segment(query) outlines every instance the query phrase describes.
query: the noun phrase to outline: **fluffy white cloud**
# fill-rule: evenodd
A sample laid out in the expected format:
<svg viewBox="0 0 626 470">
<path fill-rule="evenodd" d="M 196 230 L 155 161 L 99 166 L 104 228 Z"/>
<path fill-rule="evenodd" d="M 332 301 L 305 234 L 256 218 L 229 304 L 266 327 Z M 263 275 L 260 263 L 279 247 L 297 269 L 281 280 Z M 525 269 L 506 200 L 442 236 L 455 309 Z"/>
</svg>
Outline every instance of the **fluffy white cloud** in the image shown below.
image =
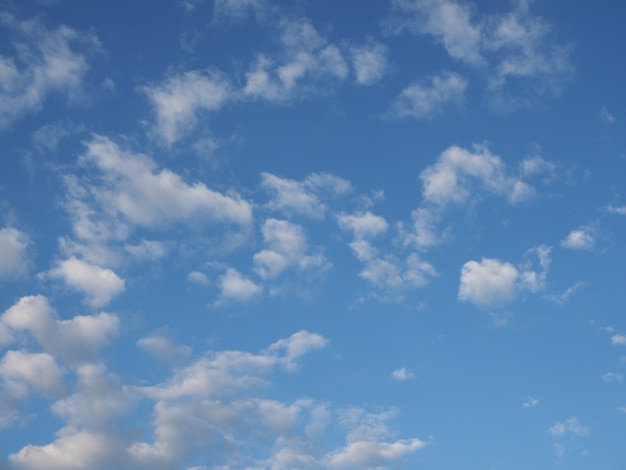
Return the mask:
<svg viewBox="0 0 626 470">
<path fill-rule="evenodd" d="M 460 104 L 468 84 L 466 80 L 457 74 L 448 72 L 431 78 L 430 83 L 424 84 L 417 82 L 404 89 L 392 105 L 390 116 L 398 118 L 410 117 L 419 118 L 423 118 L 432 116 L 440 112 L 443 108 L 449 104 Z"/>
<path fill-rule="evenodd" d="M 388 229 L 388 224 L 385 219 L 369 212 L 358 214 L 341 214 L 338 218 L 338 223 L 341 229 L 345 230 L 349 230 L 353 232 L 355 239 L 359 240 L 368 239 L 384 232 Z"/>
<path fill-rule="evenodd" d="M 294 98 L 297 89 L 303 87 L 302 82 L 306 79 L 312 82 L 330 78 L 337 80 L 344 80 L 348 75 L 349 69 L 343 54 L 336 45 L 330 43 L 317 32 L 313 26 L 306 20 L 293 20 L 283 19 L 279 25 L 284 58 L 282 62 L 278 63 L 264 56 L 260 56 L 256 63 L 246 75 L 246 83 L 242 92 L 245 97 L 260 98 L 274 102 L 284 102 Z"/>
<path fill-rule="evenodd" d="M 263 237 L 266 248 L 254 255 L 254 261 L 258 275 L 265 279 L 273 279 L 289 268 L 295 268 L 301 271 L 312 269 L 322 269 L 329 265 L 322 254 L 307 254 L 308 248 L 303 228 L 299 225 L 287 221 L 270 218 L 265 221 L 262 228 Z"/>
<path fill-rule="evenodd" d="M 57 266 L 43 275 L 46 277 L 62 279 L 67 286 L 86 295 L 86 302 L 93 307 L 100 307 L 105 305 L 111 301 L 111 299 L 123 292 L 125 288 L 125 281 L 122 279 L 112 270 L 91 264 L 71 256 L 69 259 L 57 262 Z"/>
<path fill-rule="evenodd" d="M 235 300 L 244 302 L 248 301 L 257 296 L 262 292 L 262 288 L 233 268 L 229 268 L 226 273 L 218 278 L 217 283 L 220 289 L 220 300 Z"/>
<path fill-rule="evenodd" d="M 102 174 L 105 184 L 93 189 L 94 194 L 103 206 L 120 214 L 134 224 L 152 226 L 197 217 L 243 224 L 250 222 L 252 216 L 250 205 L 236 196 L 227 196 L 212 190 L 201 183 L 188 184 L 178 175 L 166 169 L 157 170 L 156 165 L 149 157 L 124 151 L 107 137 L 95 136 L 87 145 L 87 153 L 83 156 L 83 161 L 95 164 Z"/>
<path fill-rule="evenodd" d="M 570 232 L 566 238 L 561 243 L 561 247 L 576 250 L 592 250 L 595 246 L 597 234 L 595 229 L 590 226 L 584 226 Z"/>
<path fill-rule="evenodd" d="M 288 338 L 279 340 L 271 345 L 269 349 L 270 352 L 277 352 L 284 351 L 284 355 L 282 358 L 282 362 L 288 370 L 295 370 L 297 366 L 296 360 L 308 352 L 324 348 L 328 344 L 328 340 L 320 335 L 303 330 L 293 334 Z"/>
<path fill-rule="evenodd" d="M 161 258 L 166 255 L 166 247 L 164 243 L 159 241 L 145 240 L 141 240 L 140 244 L 132 245 L 126 245 L 125 250 L 134 258 L 140 261 L 153 261 Z"/>
<path fill-rule="evenodd" d="M 328 460 L 329 467 L 338 469 L 347 468 L 377 469 L 382 465 L 401 458 L 406 455 L 422 449 L 426 446 L 425 442 L 418 439 L 410 439 L 391 442 L 361 441 L 353 442 L 349 443 L 345 448 L 332 455 Z"/>
<path fill-rule="evenodd" d="M 453 146 L 444 151 L 438 158 L 436 163 L 426 168 L 420 175 L 423 183 L 423 197 L 425 201 L 441 206 L 454 203 L 465 203 L 472 197 L 472 191 L 481 190 L 505 197 L 511 203 L 516 203 L 532 196 L 533 190 L 529 185 L 514 177 L 507 175 L 506 168 L 500 157 L 494 155 L 484 146 L 476 145 L 472 152 L 457 146 Z"/>
<path fill-rule="evenodd" d="M 608 212 L 620 215 L 626 215 L 626 206 L 617 207 L 612 205 L 608 205 L 606 209 Z"/>
<path fill-rule="evenodd" d="M 198 113 L 202 111 L 214 111 L 220 109 L 232 96 L 233 91 L 227 78 L 215 69 L 206 72 L 192 71 L 170 77 L 162 84 L 143 88 L 155 109 L 157 122 L 157 128 L 160 136 L 164 142 L 170 145 L 181 138 L 193 128 L 196 122 Z"/>
<path fill-rule="evenodd" d="M 14 305 L 5 311 L 0 318 L 1 322 L 16 331 L 23 330 L 29 331 L 46 351 L 57 356 L 71 363 L 79 363 L 95 359 L 98 350 L 110 342 L 111 338 L 117 334 L 119 321 L 115 315 L 104 313 L 93 315 L 79 316 L 66 320 L 60 320 L 57 314 L 43 295 L 23 297 Z"/>
<path fill-rule="evenodd" d="M 626 335 L 620 334 L 616 334 L 611 337 L 611 343 L 614 345 L 626 345 Z"/>
<path fill-rule="evenodd" d="M 391 375 L 394 380 L 402 382 L 405 381 L 415 378 L 415 374 L 411 371 L 407 369 L 404 367 L 392 371 Z"/>
<path fill-rule="evenodd" d="M 380 80 L 384 74 L 387 68 L 386 47 L 379 43 L 371 41 L 367 44 L 362 46 L 353 46 L 350 50 L 353 68 L 356 76 L 356 83 L 363 85 L 370 85 Z"/>
<path fill-rule="evenodd" d="M 18 398 L 26 397 L 30 388 L 43 395 L 49 397 L 60 396 L 64 391 L 63 379 L 64 373 L 63 368 L 59 366 L 51 355 L 44 353 L 30 353 L 22 351 L 8 351 L 2 358 L 0 362 L 0 377 L 3 381 L 5 389 L 12 395 Z"/>
<path fill-rule="evenodd" d="M 512 300 L 518 291 L 516 287 L 519 275 L 518 271 L 512 264 L 494 259 L 489 259 L 483 258 L 480 263 L 473 261 L 469 261 L 464 264 L 461 271 L 461 278 L 458 296 L 459 300 L 464 301 L 468 301 L 481 306 L 488 306 L 504 304 Z"/>
<path fill-rule="evenodd" d="M 576 417 L 572 417 L 562 422 L 557 422 L 547 431 L 551 434 L 555 436 L 562 437 L 567 435 L 582 436 L 586 436 L 591 433 L 591 429 L 587 426 L 581 424 Z"/>
<path fill-rule="evenodd" d="M 58 94 L 74 102 L 80 97 L 82 85 L 89 68 L 86 55 L 80 50 L 93 51 L 100 47 L 96 36 L 84 34 L 65 26 L 52 30 L 46 28 L 39 19 L 20 21 L 8 13 L 3 13 L 0 17 L 0 24 L 15 38 L 7 41 L 13 52 L 12 56 L 0 55 L 0 128 L 9 125 L 24 114 L 40 111 L 49 94 Z"/>
<path fill-rule="evenodd" d="M 28 270 L 28 264 L 27 249 L 30 243 L 29 237 L 23 232 L 14 228 L 8 227 L 0 229 L 0 280 L 16 278 L 24 276 Z"/>
<path fill-rule="evenodd" d="M 283 212 L 289 215 L 294 214 L 300 214 L 316 219 L 320 219 L 324 217 L 327 207 L 321 200 L 325 198 L 342 196 L 352 190 L 350 183 L 344 179 L 325 173 L 314 173 L 309 175 L 302 181 L 298 181 L 282 178 L 267 172 L 261 173 L 262 185 L 273 197 L 267 204 L 270 209 Z"/>
</svg>

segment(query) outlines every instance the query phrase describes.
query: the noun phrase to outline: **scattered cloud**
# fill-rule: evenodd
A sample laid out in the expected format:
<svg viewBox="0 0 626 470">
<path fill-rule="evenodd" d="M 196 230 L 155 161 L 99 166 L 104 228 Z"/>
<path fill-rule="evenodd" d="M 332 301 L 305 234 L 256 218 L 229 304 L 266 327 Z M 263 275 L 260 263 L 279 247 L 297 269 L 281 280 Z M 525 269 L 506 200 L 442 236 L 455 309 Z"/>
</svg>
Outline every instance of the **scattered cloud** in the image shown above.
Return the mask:
<svg viewBox="0 0 626 470">
<path fill-rule="evenodd" d="M 192 71 L 168 77 L 163 84 L 145 86 L 143 90 L 152 104 L 156 113 L 157 127 L 160 138 L 169 146 L 186 135 L 196 124 L 198 113 L 202 111 L 207 112 L 219 110 L 232 96 L 233 92 L 227 77 L 219 71 L 213 69 L 206 71 Z"/>
<path fill-rule="evenodd" d="M 45 273 L 41 277 L 63 280 L 70 289 L 78 291 L 86 295 L 86 303 L 95 308 L 101 307 L 107 304 L 115 297 L 124 291 L 126 282 L 110 269 L 91 264 L 87 262 L 74 257 L 57 262 L 56 267 Z"/>
<path fill-rule="evenodd" d="M 532 397 L 528 397 L 528 398 L 522 405 L 523 408 L 528 409 L 536 407 L 539 403 L 539 400 L 536 399 Z"/>
<path fill-rule="evenodd" d="M 431 78 L 430 83 L 414 83 L 403 90 L 392 105 L 389 115 L 395 118 L 403 118 L 407 117 L 420 118 L 430 117 L 441 112 L 444 107 L 450 104 L 460 104 L 468 84 L 466 80 L 456 73 L 447 72 Z"/>
<path fill-rule="evenodd" d="M 235 300 L 235 301 L 246 302 L 258 296 L 262 291 L 262 287 L 256 284 L 233 268 L 229 268 L 225 273 L 217 279 L 217 284 L 220 289 L 220 301 Z"/>
<path fill-rule="evenodd" d="M 410 380 L 415 378 L 415 374 L 411 371 L 405 368 L 405 367 L 401 367 L 403 368 L 396 369 L 392 371 L 391 375 L 394 380 L 402 382 Z"/>
<path fill-rule="evenodd" d="M 248 17 L 253 16 L 258 20 L 264 19 L 267 14 L 270 5 L 267 0 L 217 0 L 214 2 L 213 17 L 214 20 L 221 20 L 228 19 L 237 22 L 245 21 Z"/>
<path fill-rule="evenodd" d="M 10 227 L 0 228 L 0 280 L 14 279 L 25 276 L 28 272 L 29 263 L 28 258 L 28 248 L 30 244 L 30 239 L 27 234 L 17 229 Z"/>
<path fill-rule="evenodd" d="M 616 121 L 614 117 L 608 110 L 604 105 L 601 109 L 601 117 L 603 122 L 607 124 L 612 124 Z"/>
<path fill-rule="evenodd" d="M 611 337 L 611 343 L 614 345 L 626 345 L 626 335 L 620 334 L 616 334 Z"/>
<path fill-rule="evenodd" d="M 65 26 L 49 30 L 40 19 L 20 20 L 5 12 L 0 17 L 0 22 L 12 39 L 7 41 L 13 54 L 9 56 L 0 55 L 0 128 L 5 128 L 24 115 L 41 111 L 49 95 L 60 95 L 70 102 L 80 101 L 84 81 L 89 70 L 88 55 L 100 49 L 100 45 L 96 35 L 84 33 Z"/>
<path fill-rule="evenodd" d="M 586 283 L 582 282 L 577 282 L 559 294 L 550 295 L 550 299 L 557 304 L 562 305 L 566 303 L 572 295 L 582 288 L 586 286 Z"/>
<path fill-rule="evenodd" d="M 612 205 L 610 205 L 606 207 L 607 212 L 620 215 L 626 215 L 626 206 L 617 207 Z"/>
<path fill-rule="evenodd" d="M 167 334 L 156 334 L 149 336 L 140 338 L 136 343 L 137 346 L 156 358 L 162 361 L 175 363 L 180 362 L 186 359 L 191 355 L 192 351 L 189 346 L 176 344 Z"/>
<path fill-rule="evenodd" d="M 606 382 L 613 383 L 622 383 L 623 381 L 623 375 L 618 373 L 612 372 L 607 372 L 607 373 L 601 375 L 602 380 Z"/>
<path fill-rule="evenodd" d="M 591 226 L 584 226 L 570 232 L 565 239 L 561 241 L 561 247 L 574 250 L 592 250 L 596 244 L 597 232 L 595 228 Z"/>
<path fill-rule="evenodd" d="M 364 45 L 358 46 L 354 46 L 350 48 L 350 54 L 355 75 L 356 83 L 362 85 L 371 85 L 379 81 L 383 76 L 388 68 L 387 59 L 387 48 L 379 42 L 371 40 Z"/>
<path fill-rule="evenodd" d="M 591 433 L 591 429 L 587 426 L 581 424 L 576 417 L 572 417 L 562 422 L 558 422 L 553 425 L 548 431 L 551 435 L 559 437 L 563 437 L 568 435 L 577 436 L 587 436 Z"/>
</svg>

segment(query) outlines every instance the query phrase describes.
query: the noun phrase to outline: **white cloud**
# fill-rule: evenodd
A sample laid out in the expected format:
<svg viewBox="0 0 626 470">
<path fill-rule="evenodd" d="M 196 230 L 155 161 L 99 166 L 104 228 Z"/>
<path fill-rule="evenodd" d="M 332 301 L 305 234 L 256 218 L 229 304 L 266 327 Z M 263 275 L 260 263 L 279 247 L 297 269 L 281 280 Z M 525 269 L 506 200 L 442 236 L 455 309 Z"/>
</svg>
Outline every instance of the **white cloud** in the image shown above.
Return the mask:
<svg viewBox="0 0 626 470">
<path fill-rule="evenodd" d="M 610 205 L 608 205 L 606 210 L 611 213 L 617 214 L 620 215 L 626 215 L 626 206 L 617 207 Z"/>
<path fill-rule="evenodd" d="M 134 259 L 141 261 L 155 261 L 165 256 L 167 251 L 164 243 L 159 241 L 147 240 L 141 240 L 140 244 L 132 245 L 126 245 L 125 249 Z"/>
<path fill-rule="evenodd" d="M 94 359 L 99 349 L 109 343 L 111 338 L 118 333 L 119 320 L 115 315 L 104 313 L 94 315 L 76 316 L 72 319 L 60 320 L 56 312 L 50 305 L 46 297 L 40 295 L 23 297 L 15 304 L 4 312 L 0 318 L 1 322 L 14 330 L 25 330 L 30 332 L 47 352 L 54 354 L 71 363 L 79 363 Z"/>
<path fill-rule="evenodd" d="M 262 185 L 274 197 L 266 204 L 270 209 L 283 212 L 289 215 L 296 214 L 305 215 L 314 219 L 323 219 L 328 207 L 320 199 L 342 196 L 352 190 L 350 183 L 344 179 L 325 173 L 313 173 L 309 175 L 302 181 L 297 181 L 280 177 L 264 171 L 261 175 Z"/>
<path fill-rule="evenodd" d="M 607 124 L 611 124 L 615 122 L 615 118 L 614 117 L 608 110 L 604 105 L 601 109 L 601 117 L 603 121 Z"/>
<path fill-rule="evenodd" d="M 93 188 L 92 192 L 105 209 L 119 213 L 135 225 L 152 226 L 198 217 L 241 224 L 246 224 L 251 221 L 252 216 L 250 204 L 235 195 L 227 196 L 210 189 L 200 182 L 189 185 L 177 174 L 165 169 L 159 171 L 153 160 L 144 155 L 125 152 L 107 137 L 95 136 L 87 145 L 87 152 L 83 158 L 85 162 L 94 163 L 101 172 L 104 182 L 102 186 Z"/>
<path fill-rule="evenodd" d="M 217 281 L 218 286 L 220 289 L 220 300 L 234 300 L 242 302 L 248 301 L 259 295 L 262 291 L 262 288 L 249 279 L 245 277 L 235 269 L 229 268 L 224 275 L 220 276 Z"/>
<path fill-rule="evenodd" d="M 458 298 L 462 301 L 468 301 L 480 306 L 491 306 L 505 304 L 513 300 L 517 292 L 517 285 L 519 274 L 518 270 L 510 263 L 502 262 L 496 259 L 489 259 L 483 258 L 480 263 L 473 261 L 469 261 L 464 264 L 461 271 L 461 277 Z"/>
<path fill-rule="evenodd" d="M 348 66 L 342 53 L 336 45 L 328 43 L 307 20 L 293 20 L 283 19 L 279 25 L 284 57 L 283 61 L 279 63 L 262 55 L 258 58 L 255 64 L 246 74 L 246 83 L 242 91 L 244 97 L 260 98 L 273 102 L 286 102 L 293 98 L 298 90 L 306 92 L 306 86 L 325 79 L 345 80 L 348 75 Z"/>
<path fill-rule="evenodd" d="M 378 42 L 371 41 L 367 44 L 362 46 L 355 46 L 350 48 L 350 52 L 352 61 L 352 65 L 356 76 L 356 83 L 363 85 L 370 85 L 379 81 L 383 76 L 387 68 L 387 48 Z"/>
<path fill-rule="evenodd" d="M 284 356 L 280 359 L 287 369 L 292 371 L 297 368 L 297 363 L 294 361 L 309 352 L 326 347 L 329 341 L 321 335 L 315 333 L 311 333 L 305 330 L 302 330 L 293 334 L 288 338 L 279 340 L 271 345 L 269 349 L 270 352 L 277 352 L 284 351 Z"/>
<path fill-rule="evenodd" d="M 391 375 L 394 380 L 402 382 L 405 381 L 410 380 L 415 378 L 415 374 L 411 371 L 407 369 L 404 367 L 392 371 Z"/>
<path fill-rule="evenodd" d="M 591 429 L 587 426 L 580 424 L 576 417 L 572 417 L 562 422 L 557 422 L 547 431 L 551 434 L 555 436 L 562 437 L 567 435 L 580 436 L 586 436 L 591 433 Z"/>
<path fill-rule="evenodd" d="M 464 203 L 470 200 L 473 191 L 481 190 L 506 197 L 509 202 L 514 204 L 532 196 L 534 190 L 521 180 L 507 175 L 505 166 L 500 157 L 491 154 L 485 146 L 475 145 L 472 152 L 457 146 L 453 146 L 444 151 L 438 158 L 436 163 L 428 167 L 420 174 L 423 184 L 423 197 L 425 201 L 440 206 L 456 203 Z"/>
<path fill-rule="evenodd" d="M 611 343 L 614 345 L 626 345 L 626 335 L 620 334 L 616 334 L 611 337 Z"/>
<path fill-rule="evenodd" d="M 413 225 L 412 230 L 404 230 L 404 224 L 399 224 L 399 228 L 402 234 L 403 238 L 405 244 L 415 244 L 419 250 L 423 250 L 443 242 L 446 236 L 446 232 L 439 234 L 438 224 L 440 220 L 440 214 L 430 208 L 423 207 L 419 207 L 411 212 L 411 217 L 413 221 Z"/>
<path fill-rule="evenodd" d="M 328 461 L 329 468 L 338 468 L 336 469 L 351 468 L 374 469 L 389 462 L 400 459 L 406 455 L 423 449 L 427 444 L 423 441 L 419 439 L 411 439 L 407 440 L 400 440 L 392 442 L 358 441 L 347 444 L 345 448 L 331 455 Z"/>
<path fill-rule="evenodd" d="M 190 71 L 180 75 L 171 76 L 162 84 L 144 87 L 144 91 L 152 103 L 155 109 L 157 122 L 157 128 L 160 136 L 166 144 L 170 145 L 190 132 L 196 124 L 198 113 L 202 111 L 215 111 L 221 108 L 232 96 L 233 92 L 227 78 L 221 73 L 215 70 L 211 70 L 206 72 Z"/>
<path fill-rule="evenodd" d="M 52 30 L 47 29 L 38 18 L 21 22 L 7 12 L 0 15 L 0 22 L 8 31 L 13 40 L 7 40 L 7 44 L 12 45 L 14 56 L 0 56 L 0 128 L 7 126 L 25 114 L 40 111 L 49 95 L 58 94 L 70 101 L 75 101 L 80 98 L 82 85 L 89 68 L 86 55 L 80 49 L 86 52 L 99 50 L 98 38 L 89 34 L 84 34 L 65 26 Z"/>
<path fill-rule="evenodd" d="M 0 229 L 0 280 L 11 279 L 21 277 L 27 274 L 28 270 L 28 260 L 27 251 L 30 241 L 28 235 L 21 231 L 10 227 Z"/>
<path fill-rule="evenodd" d="M 115 272 L 109 269 L 94 265 L 74 257 L 69 258 L 69 259 L 57 262 L 56 267 L 44 274 L 45 277 L 62 279 L 69 288 L 80 292 L 86 295 L 86 302 L 93 307 L 101 307 L 107 304 L 115 297 L 124 291 L 125 287 L 125 281 L 118 276 Z"/>
<path fill-rule="evenodd" d="M 187 277 L 189 281 L 205 286 L 207 286 L 211 284 L 211 282 L 205 274 L 201 272 L 197 271 L 191 271 L 188 275 Z"/>
<path fill-rule="evenodd" d="M 595 229 L 590 226 L 584 226 L 570 232 L 566 238 L 561 243 L 561 247 L 576 250 L 592 250 L 595 246 L 597 234 Z"/>
<path fill-rule="evenodd" d="M 613 383 L 622 383 L 623 381 L 623 375 L 618 373 L 612 372 L 607 372 L 601 376 L 602 380 L 606 382 Z"/>
<path fill-rule="evenodd" d="M 582 282 L 578 282 L 571 286 L 561 293 L 550 296 L 551 300 L 556 303 L 562 305 L 566 303 L 573 294 L 585 286 L 586 284 Z"/>
<path fill-rule="evenodd" d="M 536 156 L 529 157 L 523 160 L 520 165 L 520 173 L 524 176 L 529 176 L 544 175 L 545 180 L 551 180 L 557 178 L 556 172 L 557 168 L 554 163 L 544 159 L 542 157 L 535 155 Z"/>
<path fill-rule="evenodd" d="M 323 269 L 329 265 L 322 254 L 307 254 L 308 248 L 303 228 L 299 225 L 287 221 L 270 218 L 264 222 L 262 229 L 263 238 L 266 248 L 254 255 L 254 261 L 257 273 L 262 279 L 274 279 L 286 270 L 292 268 L 302 271 L 313 269 Z"/>
<path fill-rule="evenodd" d="M 369 239 L 379 234 L 386 232 L 388 225 L 385 219 L 368 211 L 360 214 L 340 214 L 338 217 L 338 224 L 342 230 L 348 230 L 352 231 L 356 240 Z"/>
<path fill-rule="evenodd" d="M 466 80 L 457 74 L 448 72 L 443 74 L 435 76 L 427 84 L 415 83 L 404 89 L 392 105 L 390 113 L 391 117 L 400 118 L 410 117 L 419 118 L 423 118 L 432 116 L 440 112 L 443 108 L 449 104 L 460 104 L 468 84 Z"/>
<path fill-rule="evenodd" d="M 59 366 L 51 355 L 44 353 L 31 353 L 20 351 L 8 351 L 2 358 L 0 362 L 0 376 L 4 382 L 4 386 L 9 393 L 17 398 L 24 398 L 28 393 L 28 388 L 32 388 L 37 392 L 48 397 L 55 397 L 64 393 L 64 387 L 63 383 L 64 369 Z"/>
<path fill-rule="evenodd" d="M 176 363 L 185 359 L 191 355 L 192 351 L 189 346 L 176 344 L 169 336 L 162 334 L 155 335 L 141 338 L 136 343 L 138 347 L 146 351 L 156 358 L 163 361 Z"/>
<path fill-rule="evenodd" d="M 536 399 L 532 397 L 528 397 L 528 398 L 522 405 L 522 407 L 527 409 L 536 407 L 539 403 L 539 400 Z"/>
<path fill-rule="evenodd" d="M 472 11 L 470 7 L 448 0 L 392 0 L 392 11 L 400 14 L 388 23 L 395 34 L 405 29 L 418 34 L 429 34 L 435 37 L 444 47 L 449 55 L 454 58 L 473 65 L 481 65 L 485 62 L 480 50 L 482 35 L 481 26 L 476 24 L 472 20 Z"/>
</svg>

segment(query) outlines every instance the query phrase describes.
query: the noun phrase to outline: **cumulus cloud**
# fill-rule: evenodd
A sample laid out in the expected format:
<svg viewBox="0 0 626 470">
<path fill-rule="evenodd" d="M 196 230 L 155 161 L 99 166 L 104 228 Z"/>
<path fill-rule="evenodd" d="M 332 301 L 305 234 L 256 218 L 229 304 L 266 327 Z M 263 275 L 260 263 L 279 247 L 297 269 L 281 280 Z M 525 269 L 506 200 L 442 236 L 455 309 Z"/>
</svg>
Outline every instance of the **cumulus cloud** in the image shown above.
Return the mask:
<svg viewBox="0 0 626 470">
<path fill-rule="evenodd" d="M 626 345 L 626 335 L 620 334 L 616 334 L 611 337 L 611 343 L 614 345 Z"/>
<path fill-rule="evenodd" d="M 564 248 L 576 250 L 592 250 L 596 243 L 597 234 L 595 229 L 590 226 L 583 226 L 570 232 L 565 239 L 561 241 L 561 246 Z"/>
<path fill-rule="evenodd" d="M 601 377 L 603 381 L 611 383 L 622 383 L 623 381 L 623 375 L 615 372 L 609 372 L 602 374 L 602 376 Z"/>
<path fill-rule="evenodd" d="M 259 295 L 262 291 L 262 287 L 256 284 L 251 280 L 245 277 L 239 272 L 233 268 L 229 268 L 226 273 L 219 277 L 217 281 L 218 286 L 220 289 L 220 300 L 234 300 L 242 302 L 246 302 Z"/>
<path fill-rule="evenodd" d="M 0 55 L 0 128 L 7 126 L 25 114 L 39 112 L 50 94 L 59 95 L 71 102 L 80 98 L 82 86 L 89 68 L 87 55 L 100 47 L 97 38 L 91 34 L 85 34 L 65 26 L 50 30 L 38 19 L 20 21 L 10 14 L 4 13 L 0 17 L 0 24 L 6 28 L 13 40 L 8 40 L 12 54 L 8 56 Z"/>
<path fill-rule="evenodd" d="M 510 263 L 491 258 L 482 258 L 481 262 L 473 261 L 466 262 L 462 267 L 458 297 L 459 301 L 467 301 L 479 306 L 485 307 L 502 306 L 512 301 L 519 293 L 524 291 L 537 292 L 545 289 L 546 279 L 551 260 L 549 247 L 542 245 L 528 251 L 526 255 L 527 259 L 518 268 Z M 531 259 L 534 255 L 537 259 L 538 269 L 536 271 Z"/>
<path fill-rule="evenodd" d="M 508 13 L 480 15 L 474 5 L 452 0 L 392 0 L 392 15 L 385 24 L 387 32 L 394 34 L 407 31 L 413 34 L 430 36 L 443 47 L 450 57 L 477 69 L 481 72 L 485 83 L 488 101 L 494 110 L 506 112 L 519 108 L 534 106 L 541 103 L 542 99 L 559 96 L 564 85 L 573 72 L 569 48 L 555 40 L 553 27 L 544 19 L 531 14 L 528 2 L 519 0 L 513 3 L 513 9 Z"/>
<path fill-rule="evenodd" d="M 93 360 L 96 356 L 99 349 L 108 344 L 118 331 L 119 320 L 115 315 L 104 313 L 92 315 L 81 315 L 62 321 L 50 305 L 47 298 L 41 295 L 33 296 L 22 297 L 18 302 L 4 312 L 0 318 L 1 322 L 15 331 L 27 330 L 39 343 L 45 351 L 59 357 L 72 364 Z"/>
<path fill-rule="evenodd" d="M 323 219 L 328 207 L 322 201 L 327 198 L 338 197 L 346 194 L 352 190 L 351 184 L 342 178 L 326 173 L 313 173 L 309 175 L 302 181 L 297 181 L 280 177 L 264 171 L 261 175 L 263 187 L 273 196 L 267 205 L 270 209 L 282 212 L 288 215 L 298 214 L 307 216 L 316 219 Z"/>
<path fill-rule="evenodd" d="M 8 351 L 2 358 L 0 362 L 0 375 L 9 394 L 17 398 L 25 398 L 31 389 L 44 396 L 53 397 L 61 395 L 65 389 L 63 383 L 64 370 L 56 362 L 53 356 L 45 353 L 30 353 L 22 351 Z"/>
<path fill-rule="evenodd" d="M 27 250 L 30 243 L 28 235 L 21 231 L 10 227 L 0 229 L 0 280 L 12 279 L 21 277 L 27 274 L 28 270 L 28 257 Z"/>
<path fill-rule="evenodd" d="M 287 221 L 270 218 L 263 223 L 262 231 L 265 248 L 253 256 L 257 274 L 264 279 L 275 279 L 286 270 L 293 268 L 299 271 L 305 271 L 313 269 L 323 269 L 329 265 L 326 259 L 322 254 L 308 254 L 308 248 L 304 230 L 301 226 Z"/>
<path fill-rule="evenodd" d="M 522 407 L 527 409 L 536 407 L 539 403 L 539 400 L 536 399 L 532 397 L 528 397 L 528 398 L 522 405 Z"/>
<path fill-rule="evenodd" d="M 607 212 L 620 215 L 626 215 L 626 206 L 617 207 L 612 205 L 610 205 L 606 207 Z"/>
<path fill-rule="evenodd" d="M 513 204 L 529 198 L 533 193 L 533 189 L 527 184 L 519 179 L 507 174 L 505 166 L 500 157 L 492 154 L 485 146 L 475 145 L 472 152 L 457 146 L 453 146 L 444 151 L 438 158 L 436 163 L 426 168 L 420 175 L 423 185 L 423 198 L 427 202 L 440 206 L 467 202 L 475 191 L 480 190 L 504 197 Z"/>
<path fill-rule="evenodd" d="M 69 259 L 57 262 L 56 267 L 44 274 L 45 277 L 62 279 L 70 289 L 78 291 L 86 295 L 86 303 L 93 307 L 101 307 L 107 304 L 115 297 L 124 291 L 125 287 L 125 281 L 118 276 L 115 272 L 110 269 L 94 265 L 74 257 L 69 258 Z"/>
<path fill-rule="evenodd" d="M 385 232 L 388 228 L 388 224 L 386 220 L 380 216 L 371 213 L 368 211 L 364 213 L 350 214 L 340 214 L 338 217 L 338 223 L 341 229 L 345 231 L 348 230 L 353 232 L 355 239 L 359 240 L 368 239 Z"/>
<path fill-rule="evenodd" d="M 269 349 L 270 352 L 279 352 L 284 351 L 284 356 L 280 359 L 288 370 L 295 370 L 297 367 L 296 359 L 311 351 L 321 349 L 327 346 L 328 340 L 321 335 L 303 330 L 293 334 L 288 338 L 282 339 L 272 344 Z"/>
<path fill-rule="evenodd" d="M 318 33 L 311 23 L 306 20 L 283 19 L 278 26 L 281 32 L 281 42 L 283 50 L 283 59 L 279 61 L 274 60 L 263 55 L 259 56 L 255 64 L 246 74 L 246 82 L 242 92 L 244 97 L 255 99 L 262 99 L 272 102 L 285 102 L 297 96 L 296 92 L 303 89 L 307 83 L 313 84 L 328 79 L 345 80 L 350 72 L 344 55 L 336 45 L 329 42 Z"/>
<path fill-rule="evenodd" d="M 420 118 L 430 117 L 441 112 L 444 107 L 450 104 L 460 104 L 468 84 L 466 80 L 456 73 L 447 72 L 433 77 L 429 83 L 414 83 L 403 90 L 392 105 L 390 112 L 390 116 L 396 118 L 403 118 L 407 117 Z"/>
<path fill-rule="evenodd" d="M 136 343 L 138 347 L 144 350 L 156 358 L 163 361 L 176 363 L 185 359 L 191 355 L 191 347 L 184 345 L 180 345 L 174 342 L 168 335 L 161 334 L 154 335 L 140 338 Z"/>
<path fill-rule="evenodd" d="M 591 429 L 587 426 L 581 424 L 576 417 L 572 417 L 562 422 L 557 422 L 547 431 L 554 436 L 561 437 L 569 435 L 578 436 L 586 436 L 591 433 Z"/>
<path fill-rule="evenodd" d="M 371 41 L 365 45 L 350 47 L 350 53 L 353 67 L 356 78 L 356 83 L 363 85 L 370 85 L 375 83 L 382 78 L 387 68 L 387 48 L 378 42 Z"/>
</svg>

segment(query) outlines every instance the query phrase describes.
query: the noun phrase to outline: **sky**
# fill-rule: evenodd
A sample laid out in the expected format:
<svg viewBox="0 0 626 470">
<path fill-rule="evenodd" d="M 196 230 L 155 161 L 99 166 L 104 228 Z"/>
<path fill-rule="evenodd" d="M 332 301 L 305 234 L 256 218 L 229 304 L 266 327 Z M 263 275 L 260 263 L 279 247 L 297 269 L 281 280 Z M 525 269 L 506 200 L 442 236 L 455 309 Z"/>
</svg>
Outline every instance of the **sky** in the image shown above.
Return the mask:
<svg viewBox="0 0 626 470">
<path fill-rule="evenodd" d="M 626 115 L 625 6 L 622 1 L 544 0 L 172 0 L 162 1 L 0 0 L 0 470 L 148 469 L 155 470 L 420 469 L 623 469 L 626 465 L 626 274 Z"/>
</svg>

